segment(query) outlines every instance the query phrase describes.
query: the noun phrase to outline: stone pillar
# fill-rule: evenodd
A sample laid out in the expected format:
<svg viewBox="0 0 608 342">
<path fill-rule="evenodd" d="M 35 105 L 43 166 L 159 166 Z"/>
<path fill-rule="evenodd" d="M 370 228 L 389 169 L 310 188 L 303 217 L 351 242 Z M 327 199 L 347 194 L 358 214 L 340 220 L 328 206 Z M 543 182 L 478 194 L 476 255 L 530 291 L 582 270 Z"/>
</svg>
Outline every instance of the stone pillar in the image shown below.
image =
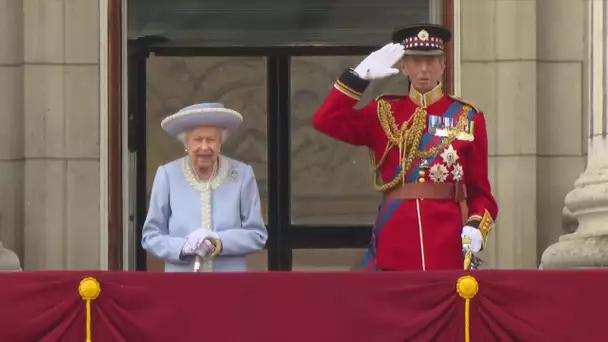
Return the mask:
<svg viewBox="0 0 608 342">
<path fill-rule="evenodd" d="M 24 265 L 26 270 L 49 269 L 94 269 L 99 267 L 99 192 L 100 188 L 99 133 L 99 4 L 97 0 L 37 0 L 13 1 L 7 0 L 11 3 L 23 3 L 24 35 L 25 184 L 24 191 L 25 229 L 25 252 Z"/>
<path fill-rule="evenodd" d="M 592 267 L 608 267 L 608 100 L 605 95 L 608 88 L 608 45 L 606 33 L 606 29 L 608 14 L 608 4 L 602 1 L 585 1 L 589 28 L 586 35 L 588 43 L 588 56 L 589 66 L 586 71 L 589 87 L 587 100 L 589 104 L 588 137 L 588 156 L 586 169 L 575 182 L 575 187 L 565 198 L 566 206 L 578 220 L 578 227 L 575 232 L 561 236 L 558 242 L 546 249 L 542 256 L 541 265 L 543 269 L 581 268 Z"/>
<path fill-rule="evenodd" d="M 3 247 L 2 241 L 0 244 L 0 272 L 9 271 L 21 271 L 21 265 L 19 259 L 15 253 L 9 249 Z"/>
<path fill-rule="evenodd" d="M 475 103 L 486 114 L 489 144 L 489 170 L 493 191 L 500 207 L 496 228 L 491 234 L 489 246 L 482 256 L 489 268 L 535 268 L 537 264 L 536 241 L 536 146 L 537 142 L 536 131 L 536 67 L 536 0 L 460 0 L 461 52 L 461 81 L 462 97 Z"/>
<path fill-rule="evenodd" d="M 5 248 L 13 249 L 18 255 L 23 256 L 23 172 L 24 168 L 23 99 L 23 1 L 0 0 L 0 143 L 0 242 L 0 247 L 4 243 Z M 3 255 L 13 255 L 11 251 Z"/>
</svg>

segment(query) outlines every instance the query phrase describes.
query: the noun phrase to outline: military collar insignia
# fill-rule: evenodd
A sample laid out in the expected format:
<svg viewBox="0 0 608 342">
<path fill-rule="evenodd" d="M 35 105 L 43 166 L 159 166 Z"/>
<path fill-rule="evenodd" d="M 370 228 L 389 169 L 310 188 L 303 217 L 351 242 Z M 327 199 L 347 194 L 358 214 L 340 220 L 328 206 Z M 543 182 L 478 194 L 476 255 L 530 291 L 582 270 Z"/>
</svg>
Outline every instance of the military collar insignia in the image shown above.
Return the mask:
<svg viewBox="0 0 608 342">
<path fill-rule="evenodd" d="M 439 83 L 435 88 L 428 92 L 423 94 L 416 90 L 413 86 L 410 87 L 409 96 L 415 104 L 421 107 L 425 108 L 433 104 L 442 98 L 444 94 L 443 93 L 442 83 Z"/>
</svg>

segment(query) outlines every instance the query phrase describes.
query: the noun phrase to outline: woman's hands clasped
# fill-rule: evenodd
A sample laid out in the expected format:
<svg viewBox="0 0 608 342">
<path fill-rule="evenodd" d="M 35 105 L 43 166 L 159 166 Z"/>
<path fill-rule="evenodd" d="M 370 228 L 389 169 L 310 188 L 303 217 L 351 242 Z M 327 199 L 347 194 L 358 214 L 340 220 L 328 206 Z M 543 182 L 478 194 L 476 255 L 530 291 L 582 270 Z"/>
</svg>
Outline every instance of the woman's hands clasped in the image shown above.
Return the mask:
<svg viewBox="0 0 608 342">
<path fill-rule="evenodd" d="M 182 254 L 187 255 L 197 255 L 203 259 L 205 259 L 209 256 L 214 253 L 216 248 L 214 244 L 209 239 L 214 239 L 219 240 L 219 236 L 215 233 L 210 231 L 205 230 L 201 228 L 194 231 L 187 236 L 187 240 L 182 249 Z"/>
</svg>

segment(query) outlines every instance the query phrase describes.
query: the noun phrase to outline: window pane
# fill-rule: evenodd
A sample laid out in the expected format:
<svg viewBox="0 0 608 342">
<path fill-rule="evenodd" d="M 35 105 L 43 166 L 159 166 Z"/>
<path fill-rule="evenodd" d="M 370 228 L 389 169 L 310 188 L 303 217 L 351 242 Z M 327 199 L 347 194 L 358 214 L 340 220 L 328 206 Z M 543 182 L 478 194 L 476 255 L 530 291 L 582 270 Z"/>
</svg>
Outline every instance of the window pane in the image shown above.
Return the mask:
<svg viewBox="0 0 608 342">
<path fill-rule="evenodd" d="M 231 57 L 157 57 L 153 56 L 148 59 L 147 72 L 147 184 L 149 193 L 157 167 L 185 155 L 183 146 L 173 138 L 164 133 L 160 126 L 162 119 L 184 107 L 195 103 L 206 102 L 221 102 L 227 107 L 238 111 L 245 117 L 241 127 L 222 147 L 222 154 L 249 164 L 253 167 L 259 187 L 264 218 L 267 217 L 267 162 L 266 107 L 266 62 L 264 57 L 241 58 Z"/>
<path fill-rule="evenodd" d="M 292 222 L 299 224 L 372 224 L 381 195 L 374 190 L 369 165 L 369 154 L 367 148 L 350 146 L 321 134 L 312 128 L 312 116 L 332 88 L 335 80 L 346 68 L 355 66 L 366 56 L 339 56 L 317 57 L 293 57 L 291 77 L 292 83 L 291 105 L 292 185 Z M 383 93 L 407 93 L 407 82 L 404 76 L 398 75 L 385 80 L 373 82 L 356 107 L 364 106 L 374 97 Z"/>
<path fill-rule="evenodd" d="M 417 22 L 427 22 L 429 18 L 429 0 L 385 0 L 381 4 L 366 0 L 336 0 L 331 2 L 324 0 L 258 0 L 254 1 L 244 0 L 205 1 L 199 0 L 128 0 L 128 34 L 130 39 L 148 35 L 165 36 L 173 45 L 207 46 L 275 46 L 298 45 L 326 45 L 374 46 L 389 40 L 391 31 L 398 27 Z"/>
<path fill-rule="evenodd" d="M 292 261 L 293 261 L 292 268 L 293 271 L 351 271 L 360 269 L 359 265 L 365 253 L 366 249 L 303 249 L 301 250 L 293 250 Z"/>
</svg>

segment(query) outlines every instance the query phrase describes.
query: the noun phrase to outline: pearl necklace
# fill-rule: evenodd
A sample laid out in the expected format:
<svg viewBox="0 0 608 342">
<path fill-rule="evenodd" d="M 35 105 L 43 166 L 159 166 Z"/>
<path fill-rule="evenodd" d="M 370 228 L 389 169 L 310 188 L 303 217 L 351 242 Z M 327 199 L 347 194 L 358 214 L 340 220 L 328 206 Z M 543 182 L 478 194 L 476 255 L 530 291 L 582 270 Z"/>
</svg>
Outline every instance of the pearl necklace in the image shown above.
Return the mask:
<svg viewBox="0 0 608 342">
<path fill-rule="evenodd" d="M 218 171 L 219 168 L 217 167 L 219 162 L 219 160 L 218 160 L 213 164 L 212 169 L 211 176 L 206 180 L 201 180 L 192 163 L 191 159 L 189 157 L 189 166 L 195 177 L 198 182 L 205 183 L 214 180 L 217 175 Z"/>
</svg>

